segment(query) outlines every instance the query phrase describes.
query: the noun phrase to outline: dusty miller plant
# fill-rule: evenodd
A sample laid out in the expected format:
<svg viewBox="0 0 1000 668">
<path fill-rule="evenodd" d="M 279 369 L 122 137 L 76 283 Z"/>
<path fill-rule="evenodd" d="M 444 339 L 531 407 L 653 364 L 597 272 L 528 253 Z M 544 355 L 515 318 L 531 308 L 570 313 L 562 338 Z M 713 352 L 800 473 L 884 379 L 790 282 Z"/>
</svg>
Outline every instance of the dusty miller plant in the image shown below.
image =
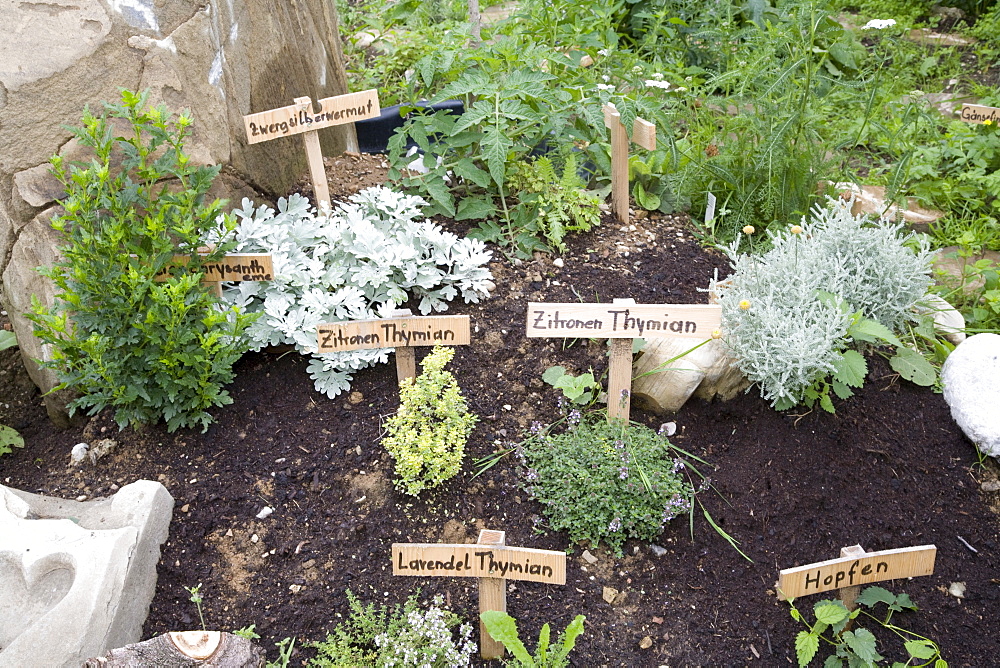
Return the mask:
<svg viewBox="0 0 1000 668">
<path fill-rule="evenodd" d="M 760 256 L 738 254 L 740 239 L 725 248 L 735 273 L 725 282 L 714 282 L 712 288 L 719 295 L 725 344 L 748 379 L 760 385 L 762 394 L 776 409 L 786 409 L 803 402 L 810 406 L 818 399 L 824 409 L 833 412 L 830 390 L 844 399 L 851 395 L 850 387 L 860 387 L 868 370 L 864 358 L 854 349 L 859 341 L 890 343 L 898 349 L 891 365 L 906 378 L 925 384 L 933 383 L 933 372 L 919 354 L 902 345 L 893 332 L 912 316 L 912 309 L 928 292 L 931 256 L 926 240 L 913 236 L 899 237 L 900 225 L 882 221 L 869 223 L 865 217 L 852 216 L 849 203 L 837 200 L 827 209 L 815 208 L 810 219 L 779 233 L 769 232 L 773 249 Z"/>
<path fill-rule="evenodd" d="M 381 317 L 410 298 L 419 299 L 418 308 L 421 314 L 446 310 L 448 301 L 460 295 L 469 303 L 488 296 L 490 273 L 486 265 L 492 256 L 480 241 L 459 238 L 426 220 L 420 212 L 425 201 L 377 186 L 353 195 L 348 203 L 340 203 L 334 209 L 317 212 L 304 197 L 296 195 L 279 200 L 277 212 L 269 207 L 256 207 L 248 200 L 234 213 L 240 220 L 236 233 L 239 252 L 271 252 L 275 276 L 272 282 L 243 282 L 224 292 L 227 301 L 263 315 L 248 331 L 256 349 L 282 343 L 294 345 L 301 353 L 315 355 L 308 368 L 317 390 L 333 397 L 350 387 L 351 372 L 386 360 L 391 349 L 365 350 L 317 355 L 316 325 L 323 323 Z"/>
</svg>

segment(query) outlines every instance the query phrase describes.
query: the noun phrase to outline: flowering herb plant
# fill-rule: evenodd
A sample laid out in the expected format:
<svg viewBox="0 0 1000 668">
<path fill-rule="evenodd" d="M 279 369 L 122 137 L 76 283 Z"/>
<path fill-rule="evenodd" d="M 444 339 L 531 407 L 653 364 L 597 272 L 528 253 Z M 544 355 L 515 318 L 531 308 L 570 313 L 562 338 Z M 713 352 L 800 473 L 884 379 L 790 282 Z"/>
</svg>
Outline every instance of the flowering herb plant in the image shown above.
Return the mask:
<svg viewBox="0 0 1000 668">
<path fill-rule="evenodd" d="M 602 542 L 620 556 L 624 542 L 629 538 L 653 541 L 671 519 L 690 512 L 696 491 L 691 482 L 685 457 L 692 456 L 677 449 L 663 436 L 640 424 L 609 423 L 604 412 L 583 413 L 572 409 L 565 420 L 565 429 L 561 432 L 537 422 L 532 427 L 532 434 L 515 450 L 524 468 L 523 478 L 526 491 L 543 504 L 549 528 L 568 531 L 571 542 L 589 541 L 592 547 Z M 703 478 L 699 490 L 708 487 L 709 479 Z"/>
</svg>

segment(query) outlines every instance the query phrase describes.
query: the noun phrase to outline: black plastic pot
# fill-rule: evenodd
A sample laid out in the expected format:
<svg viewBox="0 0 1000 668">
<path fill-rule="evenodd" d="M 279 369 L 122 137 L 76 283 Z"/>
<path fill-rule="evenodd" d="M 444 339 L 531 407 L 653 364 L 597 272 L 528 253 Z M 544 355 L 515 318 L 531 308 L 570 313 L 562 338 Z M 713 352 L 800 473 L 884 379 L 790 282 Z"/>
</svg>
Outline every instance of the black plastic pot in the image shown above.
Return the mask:
<svg viewBox="0 0 1000 668">
<path fill-rule="evenodd" d="M 395 105 L 382 109 L 379 117 L 355 122 L 355 126 L 359 145 L 359 150 L 364 153 L 386 153 L 389 140 L 393 135 L 398 127 L 402 127 L 406 119 L 400 112 L 401 107 L 410 107 L 417 106 L 431 109 L 435 111 L 448 110 L 457 115 L 464 114 L 464 104 L 459 100 L 447 100 L 440 103 L 430 104 L 424 101 L 406 105 Z M 410 142 L 407 147 L 416 145 Z"/>
</svg>

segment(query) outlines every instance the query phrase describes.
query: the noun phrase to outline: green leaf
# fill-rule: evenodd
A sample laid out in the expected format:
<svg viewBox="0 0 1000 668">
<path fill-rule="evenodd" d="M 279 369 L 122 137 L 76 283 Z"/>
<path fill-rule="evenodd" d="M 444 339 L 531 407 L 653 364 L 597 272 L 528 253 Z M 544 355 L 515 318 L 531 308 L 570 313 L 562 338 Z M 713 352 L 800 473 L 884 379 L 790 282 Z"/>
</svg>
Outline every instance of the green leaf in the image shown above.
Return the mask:
<svg viewBox="0 0 1000 668">
<path fill-rule="evenodd" d="M 480 220 L 491 217 L 496 212 L 496 208 L 493 203 L 492 198 L 486 195 L 479 196 L 467 197 L 461 200 L 455 215 L 455 220 L 466 220 L 473 219 Z"/>
<path fill-rule="evenodd" d="M 832 414 L 836 412 L 830 396 L 828 392 L 824 392 L 819 396 L 821 408 L 827 412 Z"/>
<path fill-rule="evenodd" d="M 829 625 L 834 625 L 848 617 L 849 612 L 841 603 L 819 603 L 815 609 L 815 613 L 817 620 Z"/>
<path fill-rule="evenodd" d="M 882 587 L 876 586 L 870 586 L 863 590 L 856 600 L 860 604 L 870 607 L 874 607 L 878 603 L 883 603 L 890 605 L 896 602 L 896 596 L 889 591 Z"/>
<path fill-rule="evenodd" d="M 834 363 L 835 370 L 834 375 L 835 379 L 851 387 L 862 387 L 868 371 L 866 361 L 862 355 L 856 351 L 850 349 L 843 352 L 841 358 Z"/>
<path fill-rule="evenodd" d="M 24 448 L 24 441 L 20 434 L 14 429 L 5 425 L 0 425 L 0 455 L 11 453 L 13 447 Z"/>
<path fill-rule="evenodd" d="M 823 668 L 843 668 L 844 664 L 842 659 L 834 654 L 827 657 L 828 658 L 824 661 Z"/>
<path fill-rule="evenodd" d="M 831 387 L 838 398 L 845 400 L 854 395 L 853 391 L 846 385 L 835 378 L 831 382 Z"/>
<path fill-rule="evenodd" d="M 904 643 L 905 648 L 910 655 L 915 658 L 925 660 L 933 658 L 938 652 L 934 644 L 928 640 L 912 640 Z"/>
<path fill-rule="evenodd" d="M 576 616 L 572 622 L 567 627 L 564 633 L 562 645 L 561 657 L 563 658 L 574 648 L 577 639 L 584 631 L 584 626 L 585 616 L 581 614 Z"/>
<path fill-rule="evenodd" d="M 18 345 L 16 337 L 13 331 L 0 330 L 0 351 L 13 347 Z"/>
<path fill-rule="evenodd" d="M 637 204 L 642 208 L 651 211 L 658 209 L 661 201 L 658 195 L 646 192 L 641 183 L 636 182 L 633 188 L 633 196 Z"/>
<path fill-rule="evenodd" d="M 892 331 L 877 321 L 865 318 L 862 318 L 850 326 L 848 330 L 847 335 L 858 340 L 874 343 L 886 342 L 898 347 L 902 347 L 902 344 Z"/>
<path fill-rule="evenodd" d="M 876 651 L 876 640 L 873 634 L 865 628 L 860 628 L 855 631 L 846 631 L 841 637 L 850 649 L 862 660 L 873 664 L 883 659 Z"/>
<path fill-rule="evenodd" d="M 488 188 L 492 183 L 489 173 L 475 165 L 472 159 L 468 158 L 463 158 L 456 163 L 454 167 L 455 174 L 464 179 L 473 183 L 482 188 Z"/>
<path fill-rule="evenodd" d="M 806 667 L 812 660 L 818 650 L 819 642 L 819 637 L 806 631 L 800 631 L 797 635 L 795 641 L 795 648 L 800 668 Z"/>
<path fill-rule="evenodd" d="M 566 369 L 561 366 L 552 366 L 545 370 L 542 375 L 542 380 L 548 384 L 553 385 L 562 377 L 566 374 Z"/>
<path fill-rule="evenodd" d="M 507 152 L 514 146 L 512 141 L 497 125 L 491 125 L 486 128 L 480 145 L 490 174 L 497 185 L 501 187 L 505 184 L 505 168 L 507 157 Z"/>
<path fill-rule="evenodd" d="M 493 610 L 481 613 L 480 616 L 490 636 L 504 644 L 506 648 L 516 659 L 529 666 L 535 665 L 533 659 L 526 649 L 519 637 L 516 622 L 508 613 Z"/>
<path fill-rule="evenodd" d="M 919 353 L 909 348 L 903 347 L 897 349 L 895 356 L 890 359 L 890 366 L 905 379 L 921 386 L 932 386 L 938 376 L 931 364 Z"/>
</svg>

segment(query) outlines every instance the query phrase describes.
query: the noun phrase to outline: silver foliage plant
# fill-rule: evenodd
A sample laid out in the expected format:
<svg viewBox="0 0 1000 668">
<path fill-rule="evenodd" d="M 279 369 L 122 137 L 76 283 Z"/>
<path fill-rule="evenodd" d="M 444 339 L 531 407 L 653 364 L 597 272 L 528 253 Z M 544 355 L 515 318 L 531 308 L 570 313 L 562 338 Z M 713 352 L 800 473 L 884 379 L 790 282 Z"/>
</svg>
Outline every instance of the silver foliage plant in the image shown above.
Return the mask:
<svg viewBox="0 0 1000 668">
<path fill-rule="evenodd" d="M 735 272 L 724 282 L 713 281 L 710 291 L 719 296 L 725 344 L 742 372 L 761 387 L 762 396 L 778 408 L 786 408 L 802 402 L 806 389 L 835 372 L 835 366 L 852 342 L 847 335 L 855 311 L 894 330 L 912 316 L 912 308 L 926 295 L 930 282 L 931 252 L 925 238 L 912 234 L 900 236 L 901 224 L 851 215 L 851 202 L 831 200 L 827 208 L 816 207 L 798 228 L 770 234 L 772 249 L 760 256 L 738 254 L 739 238 L 730 247 L 723 247 Z"/>
<path fill-rule="evenodd" d="M 317 355 L 317 324 L 389 316 L 389 312 L 411 298 L 418 298 L 420 314 L 446 310 L 449 301 L 461 295 L 468 304 L 489 296 L 490 272 L 486 265 L 492 256 L 481 241 L 455 236 L 421 216 L 424 200 L 379 186 L 361 191 L 331 209 L 317 210 L 300 194 L 278 200 L 278 211 L 265 206 L 256 207 L 248 198 L 233 213 L 241 220 L 236 230 L 237 252 L 273 254 L 274 281 L 234 283 L 224 291 L 224 299 L 251 312 L 264 312 L 248 331 L 256 351 L 268 345 L 293 344 L 300 353 L 314 355 L 307 369 L 317 389 L 331 398 L 350 388 L 352 372 L 387 360 L 392 348 Z"/>
</svg>

